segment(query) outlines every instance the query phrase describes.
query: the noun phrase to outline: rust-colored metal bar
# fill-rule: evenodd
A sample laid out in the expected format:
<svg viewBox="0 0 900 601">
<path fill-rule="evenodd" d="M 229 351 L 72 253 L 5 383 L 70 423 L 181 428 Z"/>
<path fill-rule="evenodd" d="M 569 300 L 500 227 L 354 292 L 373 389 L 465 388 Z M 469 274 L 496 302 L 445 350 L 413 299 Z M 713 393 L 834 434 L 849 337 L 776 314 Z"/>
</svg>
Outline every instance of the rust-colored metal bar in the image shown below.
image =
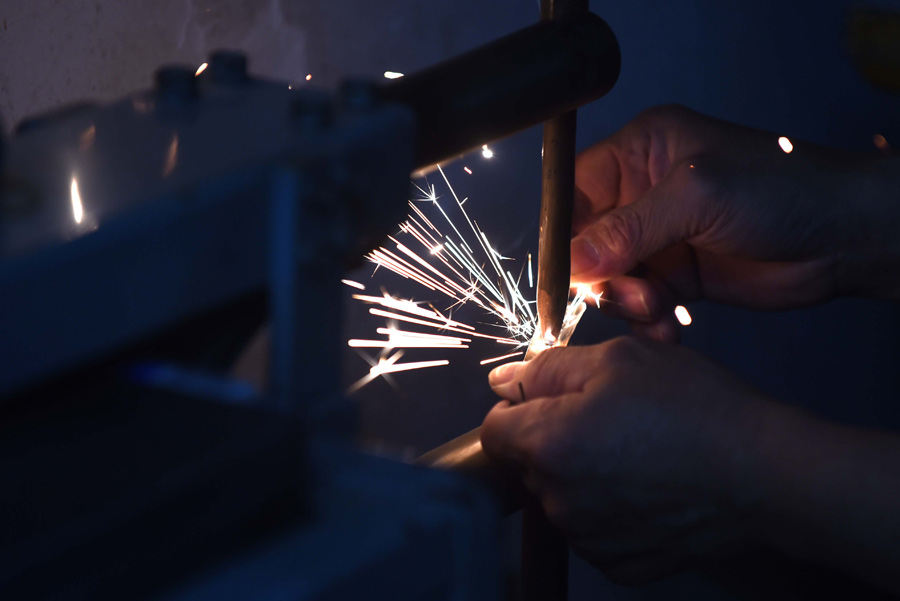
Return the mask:
<svg viewBox="0 0 900 601">
<path fill-rule="evenodd" d="M 553 341 L 558 338 L 565 314 L 569 294 L 570 274 L 570 247 L 574 193 L 575 141 L 577 117 L 574 109 L 545 121 L 543 134 L 542 195 L 538 260 L 537 305 L 540 333 Z M 588 0 L 541 0 L 541 20 L 546 21 L 570 20 L 588 12 Z"/>
</svg>

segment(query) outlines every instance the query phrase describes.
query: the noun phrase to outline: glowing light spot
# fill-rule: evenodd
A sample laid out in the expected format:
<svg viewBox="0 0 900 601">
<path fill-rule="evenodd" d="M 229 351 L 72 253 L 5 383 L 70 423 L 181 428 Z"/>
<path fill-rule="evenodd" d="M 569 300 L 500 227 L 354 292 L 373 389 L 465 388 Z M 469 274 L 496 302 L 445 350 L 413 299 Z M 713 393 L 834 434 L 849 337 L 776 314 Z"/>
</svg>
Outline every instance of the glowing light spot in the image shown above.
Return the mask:
<svg viewBox="0 0 900 601">
<path fill-rule="evenodd" d="M 492 151 L 486 144 L 482 146 L 482 155 L 487 159 L 491 159 L 494 155 L 493 151 Z"/>
<path fill-rule="evenodd" d="M 465 172 L 471 175 L 473 173 L 471 169 L 469 167 L 465 166 L 464 169 Z"/>
<path fill-rule="evenodd" d="M 680 305 L 675 307 L 675 315 L 680 324 L 684 326 L 689 326 L 692 322 L 692 318 L 686 307 Z"/>
<path fill-rule="evenodd" d="M 90 149 L 94 143 L 96 136 L 96 126 L 92 124 L 92 125 L 85 130 L 79 137 L 79 148 L 82 152 Z"/>
<path fill-rule="evenodd" d="M 384 73 L 384 77 L 388 79 L 396 79 L 401 78 L 405 75 L 402 73 L 390 71 L 385 71 Z"/>
<path fill-rule="evenodd" d="M 71 201 L 74 219 L 77 224 L 81 224 L 84 214 L 83 207 L 78 185 L 77 178 L 73 176 L 71 181 L 70 190 Z"/>
<path fill-rule="evenodd" d="M 363 284 L 350 280 L 346 279 L 342 279 L 341 282 L 347 286 L 361 290 L 365 291 L 365 287 Z"/>
<path fill-rule="evenodd" d="M 305 81 L 310 81 L 312 79 L 312 75 L 310 74 L 308 74 L 305 79 L 307 80 Z"/>
<path fill-rule="evenodd" d="M 198 68 L 195 73 L 195 77 L 198 76 L 206 70 L 208 66 L 208 63 L 204 62 Z"/>
<path fill-rule="evenodd" d="M 890 148 L 890 145 L 884 136 L 880 134 L 875 134 L 873 137 L 873 142 L 876 147 L 880 150 L 884 152 L 889 152 Z"/>
<path fill-rule="evenodd" d="M 178 148 L 179 141 L 176 133 L 172 139 L 168 148 L 165 162 L 162 173 L 162 177 L 168 177 L 174 170 L 177 164 Z"/>
<path fill-rule="evenodd" d="M 786 137 L 778 137 L 778 143 L 781 149 L 787 154 L 791 153 L 793 149 L 793 145 L 790 140 Z"/>
</svg>

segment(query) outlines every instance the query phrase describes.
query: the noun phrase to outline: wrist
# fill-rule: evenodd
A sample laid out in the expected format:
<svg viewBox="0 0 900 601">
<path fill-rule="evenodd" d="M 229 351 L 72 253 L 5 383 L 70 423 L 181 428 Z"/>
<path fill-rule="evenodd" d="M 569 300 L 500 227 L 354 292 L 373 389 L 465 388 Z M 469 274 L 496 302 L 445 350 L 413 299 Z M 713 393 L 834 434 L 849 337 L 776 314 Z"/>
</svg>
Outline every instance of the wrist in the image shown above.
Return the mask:
<svg viewBox="0 0 900 601">
<path fill-rule="evenodd" d="M 873 157 L 853 164 L 843 178 L 840 206 L 835 214 L 835 225 L 839 239 L 834 273 L 837 295 L 900 300 L 900 157 Z"/>
</svg>

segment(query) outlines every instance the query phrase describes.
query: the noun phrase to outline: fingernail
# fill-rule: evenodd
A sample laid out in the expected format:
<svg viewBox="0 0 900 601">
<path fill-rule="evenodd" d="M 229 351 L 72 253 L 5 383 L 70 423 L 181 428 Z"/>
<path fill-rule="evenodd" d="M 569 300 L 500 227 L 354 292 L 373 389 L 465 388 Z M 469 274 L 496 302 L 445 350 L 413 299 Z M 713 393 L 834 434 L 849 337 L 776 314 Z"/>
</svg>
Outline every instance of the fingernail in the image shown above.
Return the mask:
<svg viewBox="0 0 900 601">
<path fill-rule="evenodd" d="M 572 241 L 571 248 L 571 274 L 574 276 L 590 271 L 596 268 L 600 261 L 600 254 L 597 248 L 588 240 L 583 237 L 578 237 Z"/>
<path fill-rule="evenodd" d="M 489 374 L 489 384 L 493 387 L 502 385 L 512 381 L 520 366 L 524 365 L 524 362 L 512 362 L 500 366 L 492 370 Z"/>
</svg>

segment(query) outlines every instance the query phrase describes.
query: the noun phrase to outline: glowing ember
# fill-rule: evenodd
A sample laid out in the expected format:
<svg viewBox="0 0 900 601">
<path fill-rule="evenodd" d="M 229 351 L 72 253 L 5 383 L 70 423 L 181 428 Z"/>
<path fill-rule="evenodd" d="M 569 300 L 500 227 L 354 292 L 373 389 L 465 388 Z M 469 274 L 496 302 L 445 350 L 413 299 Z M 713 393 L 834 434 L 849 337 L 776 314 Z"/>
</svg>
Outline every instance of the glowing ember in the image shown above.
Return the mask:
<svg viewBox="0 0 900 601">
<path fill-rule="evenodd" d="M 484 158 L 491 159 L 494 155 L 493 151 L 492 151 L 486 144 L 482 146 L 482 154 Z"/>
<path fill-rule="evenodd" d="M 780 147 L 784 152 L 788 154 L 792 152 L 793 146 L 790 140 L 786 137 L 778 137 L 778 143 Z"/>
<path fill-rule="evenodd" d="M 342 279 L 341 282 L 346 285 L 350 287 L 355 288 L 359 290 L 365 290 L 365 286 L 363 284 L 350 280 L 346 279 Z"/>
<path fill-rule="evenodd" d="M 206 70 L 208 66 L 208 63 L 204 62 L 198 68 L 195 73 L 195 77 L 198 76 Z"/>
<path fill-rule="evenodd" d="M 680 306 L 676 306 L 674 312 L 677 319 L 681 325 L 686 326 L 690 325 L 692 322 L 692 318 L 689 312 L 686 307 L 678 305 Z"/>
<path fill-rule="evenodd" d="M 310 74 L 308 74 L 305 79 L 307 80 L 305 81 L 310 81 L 312 79 L 312 75 Z"/>
<path fill-rule="evenodd" d="M 84 211 L 78 185 L 77 178 L 73 176 L 70 185 L 70 195 L 74 219 L 77 224 L 81 224 L 83 219 Z"/>
<path fill-rule="evenodd" d="M 473 173 L 470 168 L 466 166 L 465 168 L 464 166 L 464 171 L 470 175 Z"/>
<path fill-rule="evenodd" d="M 880 134 L 873 135 L 873 142 L 876 147 L 880 150 L 884 152 L 890 152 L 890 145 L 884 136 Z"/>
<path fill-rule="evenodd" d="M 402 73 L 390 71 L 385 71 L 384 73 L 384 77 L 388 79 L 397 79 L 402 77 L 405 75 Z"/>
</svg>

